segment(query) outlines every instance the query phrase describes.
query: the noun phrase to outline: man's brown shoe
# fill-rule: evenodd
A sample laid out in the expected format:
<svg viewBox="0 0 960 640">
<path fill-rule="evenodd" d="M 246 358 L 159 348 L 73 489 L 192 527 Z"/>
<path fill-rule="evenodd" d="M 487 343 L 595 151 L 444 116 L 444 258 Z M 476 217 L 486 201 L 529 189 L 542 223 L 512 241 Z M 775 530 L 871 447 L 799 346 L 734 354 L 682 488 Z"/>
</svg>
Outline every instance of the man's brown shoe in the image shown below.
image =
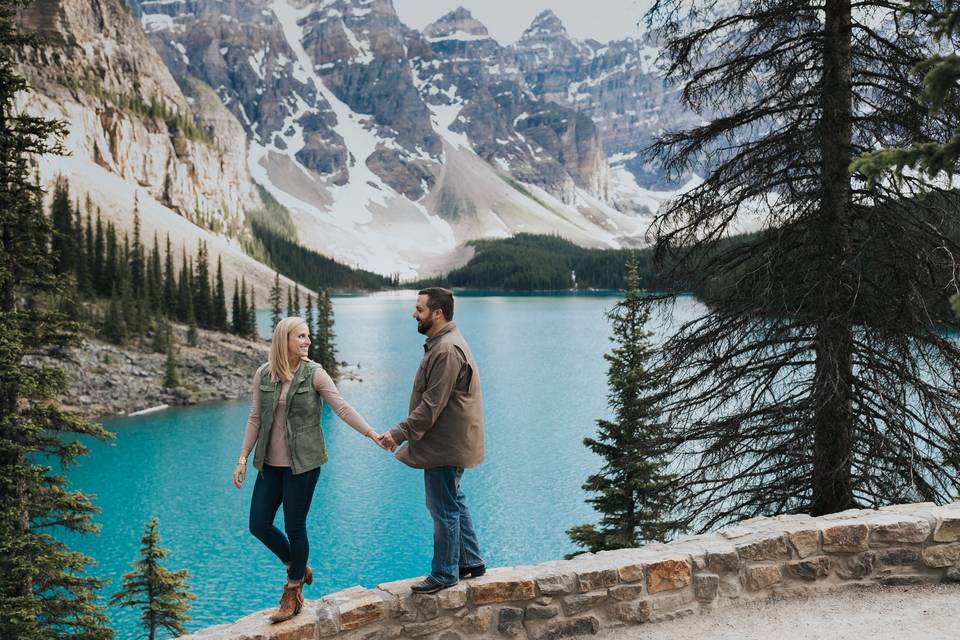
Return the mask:
<svg viewBox="0 0 960 640">
<path fill-rule="evenodd" d="M 274 623 L 282 622 L 291 618 L 300 613 L 303 604 L 302 585 L 298 584 L 295 585 L 286 585 L 282 596 L 280 600 L 279 607 L 276 613 L 270 616 L 270 620 Z"/>
</svg>

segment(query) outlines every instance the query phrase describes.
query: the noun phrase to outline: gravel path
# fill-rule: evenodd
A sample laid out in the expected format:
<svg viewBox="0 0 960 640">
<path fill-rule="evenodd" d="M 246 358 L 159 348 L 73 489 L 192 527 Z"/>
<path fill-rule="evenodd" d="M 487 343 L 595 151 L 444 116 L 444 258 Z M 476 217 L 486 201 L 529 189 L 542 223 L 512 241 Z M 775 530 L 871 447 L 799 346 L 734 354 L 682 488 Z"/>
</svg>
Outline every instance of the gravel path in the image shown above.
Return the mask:
<svg viewBox="0 0 960 640">
<path fill-rule="evenodd" d="M 636 626 L 602 632 L 596 637 L 600 640 L 738 640 L 943 640 L 960 638 L 960 585 L 929 585 L 909 587 L 869 587 L 845 590 L 806 599 L 774 600 L 721 609 L 711 614 L 704 614 L 656 624 Z"/>
</svg>

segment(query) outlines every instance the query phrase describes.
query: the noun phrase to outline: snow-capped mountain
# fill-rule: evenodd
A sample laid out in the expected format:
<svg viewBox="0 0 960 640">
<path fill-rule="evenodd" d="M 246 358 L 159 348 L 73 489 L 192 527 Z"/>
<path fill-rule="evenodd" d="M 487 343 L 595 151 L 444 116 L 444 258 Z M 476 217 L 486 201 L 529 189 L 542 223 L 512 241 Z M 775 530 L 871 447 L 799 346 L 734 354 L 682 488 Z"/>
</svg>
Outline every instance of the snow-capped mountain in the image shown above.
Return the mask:
<svg viewBox="0 0 960 640">
<path fill-rule="evenodd" d="M 604 44 L 573 39 L 549 10 L 538 16 L 517 43 L 507 46 L 491 38 L 486 28 L 463 8 L 449 13 L 419 32 L 402 24 L 390 0 L 130 0 L 130 8 L 166 66 L 143 77 L 175 79 L 150 86 L 150 100 L 164 99 L 179 111 L 194 110 L 197 122 L 213 133 L 226 171 L 220 181 L 230 185 L 225 215 L 236 217 L 257 198 L 251 178 L 290 210 L 304 245 L 353 265 L 403 276 L 425 275 L 465 261 L 462 243 L 473 238 L 506 236 L 519 232 L 556 233 L 586 246 L 615 247 L 642 244 L 650 214 L 667 194 L 640 188 L 664 186 L 655 168 L 642 165 L 636 154 L 666 125 L 686 118 L 653 66 L 657 51 L 648 41 L 626 40 Z M 157 200 L 202 223 L 214 214 L 198 194 L 194 209 L 154 187 Z M 54 13 L 80 5 L 80 0 L 37 0 Z M 67 84 L 33 61 L 47 87 Z M 108 146 L 116 157 L 130 139 L 122 136 Z M 70 86 L 73 97 L 92 93 L 84 83 Z M 144 183 L 144 177 L 112 167 L 122 177 Z M 118 0 L 92 0 L 115 11 Z M 85 42 L 69 54 L 84 60 Z M 95 148 L 88 155 L 93 163 L 102 164 Z M 138 81 L 133 90 L 145 91 L 145 82 Z"/>
</svg>

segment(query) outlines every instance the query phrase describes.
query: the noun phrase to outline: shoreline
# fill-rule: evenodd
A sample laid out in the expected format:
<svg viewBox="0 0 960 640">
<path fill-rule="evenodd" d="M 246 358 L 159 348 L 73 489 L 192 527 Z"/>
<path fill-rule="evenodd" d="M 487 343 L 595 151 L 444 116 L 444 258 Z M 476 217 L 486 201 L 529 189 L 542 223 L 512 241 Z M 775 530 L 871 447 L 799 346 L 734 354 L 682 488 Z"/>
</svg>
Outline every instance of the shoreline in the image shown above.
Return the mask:
<svg viewBox="0 0 960 640">
<path fill-rule="evenodd" d="M 75 411 L 85 418 L 95 420 L 151 413 L 175 406 L 185 406 L 212 401 L 237 399 L 250 393 L 254 370 L 267 360 L 269 344 L 266 340 L 251 340 L 230 334 L 198 329 L 197 347 L 189 347 L 186 340 L 187 326 L 171 323 L 176 343 L 176 356 L 179 387 L 163 388 L 166 354 L 153 352 L 149 338 L 134 340 L 122 346 L 84 335 L 81 345 L 68 348 L 66 358 L 36 356 L 29 358 L 28 362 L 63 368 L 66 376 L 66 387 L 58 399 L 64 407 Z"/>
</svg>

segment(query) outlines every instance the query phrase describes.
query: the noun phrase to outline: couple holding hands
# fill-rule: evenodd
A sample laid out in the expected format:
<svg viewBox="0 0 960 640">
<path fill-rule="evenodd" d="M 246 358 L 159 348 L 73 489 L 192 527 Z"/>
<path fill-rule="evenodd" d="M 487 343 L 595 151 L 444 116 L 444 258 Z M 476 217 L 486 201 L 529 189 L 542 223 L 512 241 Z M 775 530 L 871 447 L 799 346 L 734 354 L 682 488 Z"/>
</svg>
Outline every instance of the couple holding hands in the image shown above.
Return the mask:
<svg viewBox="0 0 960 640">
<path fill-rule="evenodd" d="M 328 374 L 307 356 L 310 340 L 307 324 L 299 317 L 284 318 L 274 329 L 268 362 L 257 369 L 252 386 L 252 405 L 239 458 L 233 473 L 233 484 L 240 489 L 246 474 L 247 454 L 254 449 L 254 466 L 258 471 L 251 502 L 249 524 L 251 532 L 286 565 L 287 579 L 278 611 L 270 617 L 273 622 L 284 621 L 299 613 L 303 602 L 302 584 L 312 584 L 313 574 L 307 563 L 309 546 L 305 522 L 322 464 L 328 461 L 320 421 L 324 400 L 342 421 L 383 448 L 397 452 L 396 458 L 411 467 L 423 470 L 427 506 L 434 523 L 433 557 L 430 575 L 412 587 L 413 592 L 432 593 L 455 584 L 461 579 L 483 575 L 485 567 L 460 482 L 464 469 L 479 465 L 483 459 L 483 413 L 478 369 L 467 343 L 453 321 L 454 299 L 451 291 L 439 287 L 419 290 L 414 313 L 418 331 L 426 336 L 423 355 L 413 386 L 407 418 L 380 436 L 342 397 Z M 284 533 L 273 524 L 280 505 L 284 513 Z"/>
</svg>

